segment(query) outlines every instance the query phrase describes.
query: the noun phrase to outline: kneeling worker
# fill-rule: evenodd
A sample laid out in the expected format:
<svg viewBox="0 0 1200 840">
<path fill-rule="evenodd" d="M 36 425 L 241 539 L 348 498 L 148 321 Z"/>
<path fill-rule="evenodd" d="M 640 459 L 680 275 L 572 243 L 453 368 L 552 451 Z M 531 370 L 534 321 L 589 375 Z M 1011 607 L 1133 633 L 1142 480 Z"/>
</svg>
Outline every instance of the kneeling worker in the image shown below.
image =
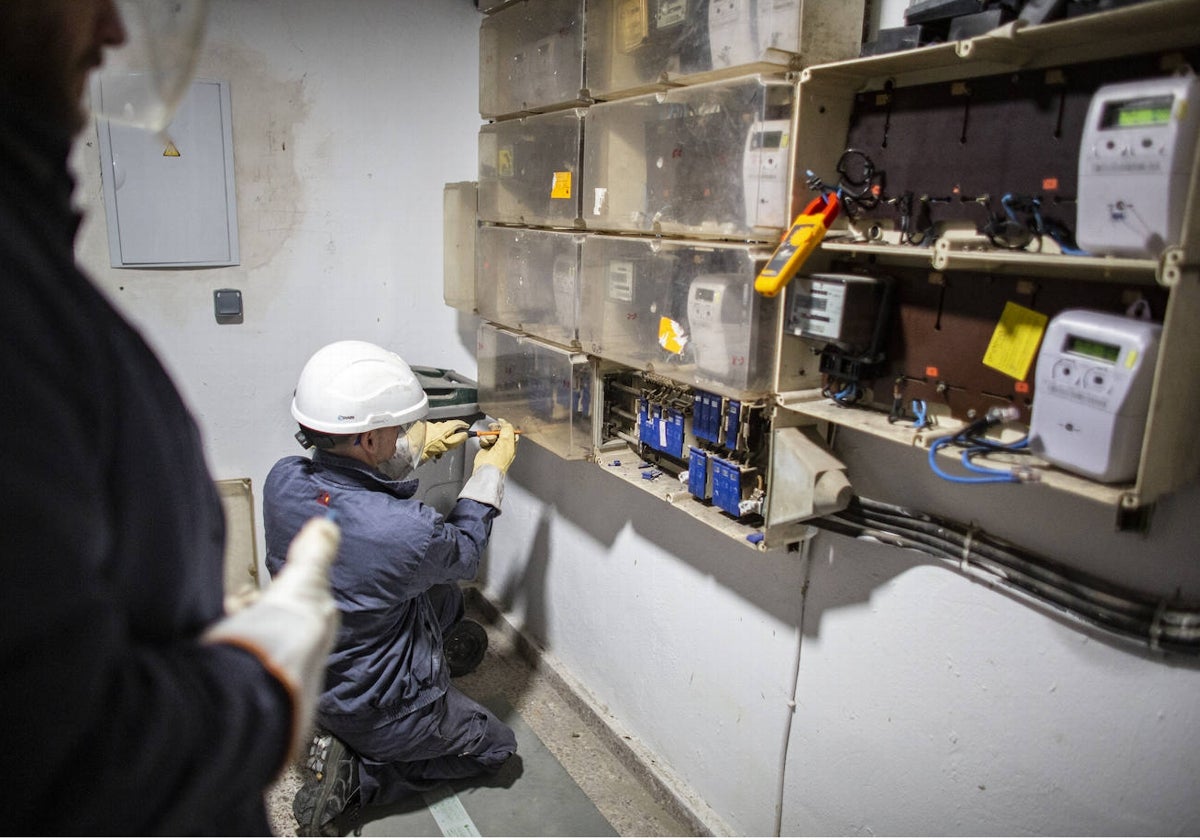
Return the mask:
<svg viewBox="0 0 1200 840">
<path fill-rule="evenodd" d="M 463 596 L 456 581 L 474 579 L 494 518 L 499 515 L 505 475 L 516 453 L 513 426 L 503 420 L 492 444 L 477 454 L 473 472 L 447 517 L 414 497 L 418 481 L 404 477 L 421 462 L 466 442 L 465 421 L 426 422 L 428 399 L 409 366 L 397 355 L 367 342 L 342 340 L 316 351 L 300 375 L 291 410 L 301 429 L 297 439 L 315 450 L 312 457 L 286 456 L 272 468 L 263 487 L 267 566 L 274 576 L 284 564 L 287 545 L 305 521 L 331 510 L 342 530 L 341 554 L 331 573 L 332 589 L 342 620 L 317 711 L 318 732 L 310 749 L 309 769 L 316 771 L 297 793 L 293 806 L 301 835 L 335 835 L 335 818 L 352 805 L 388 804 L 449 779 L 470 777 L 497 769 L 517 749 L 514 734 L 507 725 L 452 686 L 449 680 L 478 666 L 486 647 L 486 634 L 478 624 L 463 619 Z"/>
</svg>

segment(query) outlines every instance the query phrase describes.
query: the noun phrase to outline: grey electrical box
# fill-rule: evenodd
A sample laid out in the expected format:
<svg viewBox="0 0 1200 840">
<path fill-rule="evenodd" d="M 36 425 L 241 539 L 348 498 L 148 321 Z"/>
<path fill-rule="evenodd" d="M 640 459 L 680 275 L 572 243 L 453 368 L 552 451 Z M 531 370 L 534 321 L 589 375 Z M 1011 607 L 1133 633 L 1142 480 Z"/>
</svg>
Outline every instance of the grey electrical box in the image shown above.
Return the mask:
<svg viewBox="0 0 1200 840">
<path fill-rule="evenodd" d="M 195 80 L 182 101 L 171 124 L 159 134 L 105 120 L 97 121 L 111 266 L 119 268 L 227 266 L 240 264 L 237 223 L 229 82 L 213 80 Z M 92 81 L 92 97 L 104 98 L 103 85 L 98 74 Z"/>
</svg>

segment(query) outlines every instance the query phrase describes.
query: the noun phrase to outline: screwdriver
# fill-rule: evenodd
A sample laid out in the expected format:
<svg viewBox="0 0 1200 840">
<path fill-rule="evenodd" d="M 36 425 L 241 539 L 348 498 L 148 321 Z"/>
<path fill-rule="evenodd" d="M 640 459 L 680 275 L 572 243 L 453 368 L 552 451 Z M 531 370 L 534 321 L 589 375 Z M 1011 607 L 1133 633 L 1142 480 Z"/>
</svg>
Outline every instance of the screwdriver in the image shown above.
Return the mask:
<svg viewBox="0 0 1200 840">
<path fill-rule="evenodd" d="M 500 430 L 485 430 L 481 431 L 473 430 L 467 430 L 467 437 L 495 437 L 500 434 Z M 515 436 L 520 436 L 523 432 L 517 428 L 514 432 Z"/>
</svg>

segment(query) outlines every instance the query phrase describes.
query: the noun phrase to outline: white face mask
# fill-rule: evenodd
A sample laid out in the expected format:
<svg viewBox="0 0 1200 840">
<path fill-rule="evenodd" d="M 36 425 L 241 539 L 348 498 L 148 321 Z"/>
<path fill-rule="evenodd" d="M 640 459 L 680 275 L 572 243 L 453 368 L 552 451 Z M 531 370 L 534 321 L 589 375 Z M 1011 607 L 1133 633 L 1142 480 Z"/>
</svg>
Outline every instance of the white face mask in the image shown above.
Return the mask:
<svg viewBox="0 0 1200 840">
<path fill-rule="evenodd" d="M 403 429 L 397 438 L 396 451 L 392 456 L 378 465 L 377 469 L 386 476 L 394 480 L 404 479 L 419 463 L 423 450 L 425 429 L 423 421 L 418 421 Z"/>
</svg>

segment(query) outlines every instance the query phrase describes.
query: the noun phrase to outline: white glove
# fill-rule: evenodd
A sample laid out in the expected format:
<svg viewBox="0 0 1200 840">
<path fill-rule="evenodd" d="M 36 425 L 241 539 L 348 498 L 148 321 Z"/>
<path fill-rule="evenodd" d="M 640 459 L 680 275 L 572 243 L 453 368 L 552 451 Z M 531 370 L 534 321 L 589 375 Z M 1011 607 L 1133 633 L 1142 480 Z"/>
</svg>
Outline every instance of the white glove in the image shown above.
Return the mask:
<svg viewBox="0 0 1200 840">
<path fill-rule="evenodd" d="M 514 428 L 509 422 L 501 419 L 495 425 L 499 427 L 499 432 L 489 448 L 480 450 L 475 457 L 473 474 L 464 485 L 459 498 L 468 498 L 500 509 L 504 491 L 505 475 L 515 456 L 516 440 Z"/>
<path fill-rule="evenodd" d="M 341 533 L 337 525 L 327 518 L 313 518 L 305 524 L 290 544 L 284 567 L 254 604 L 217 622 L 205 631 L 201 640 L 208 644 L 229 644 L 248 650 L 288 690 L 293 708 L 289 755 L 295 757 L 306 744 L 314 718 L 317 700 L 324 686 L 326 664 L 340 621 L 339 614 L 330 591 L 329 569 L 337 554 Z"/>
</svg>

